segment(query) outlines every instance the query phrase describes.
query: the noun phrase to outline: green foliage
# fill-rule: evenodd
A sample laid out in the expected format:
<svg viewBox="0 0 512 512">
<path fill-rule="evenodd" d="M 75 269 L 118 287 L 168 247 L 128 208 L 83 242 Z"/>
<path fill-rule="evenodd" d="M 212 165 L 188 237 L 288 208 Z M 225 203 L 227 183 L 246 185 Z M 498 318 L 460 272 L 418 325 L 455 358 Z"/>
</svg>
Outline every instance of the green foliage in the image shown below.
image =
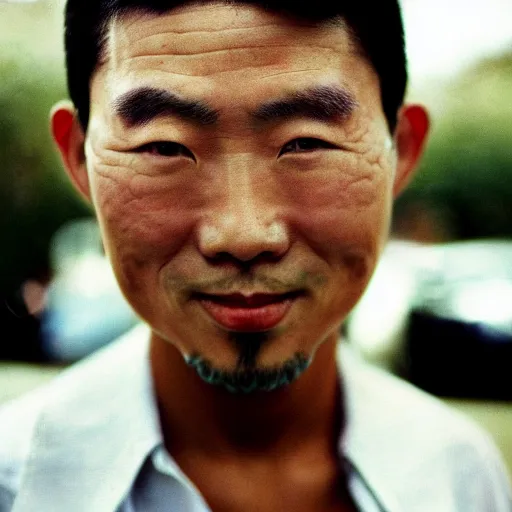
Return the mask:
<svg viewBox="0 0 512 512">
<path fill-rule="evenodd" d="M 454 239 L 467 239 L 485 237 L 512 237 L 512 53 L 496 59 L 485 61 L 459 79 L 448 92 L 443 116 L 434 124 L 431 139 L 419 173 L 409 190 L 397 201 L 396 215 L 405 210 L 404 205 L 413 201 L 420 202 L 435 211 L 441 212 L 441 216 Z"/>
<path fill-rule="evenodd" d="M 87 208 L 71 190 L 51 141 L 48 125 L 49 111 L 54 103 L 65 96 L 63 74 L 47 63 L 11 58 L 0 63 L 0 161 L 2 165 L 0 176 L 0 228 L 2 235 L 2 250 L 0 254 L 0 264 L 3 271 L 0 275 L 0 289 L 3 294 L 9 294 L 27 276 L 44 273 L 48 266 L 48 251 L 50 239 L 58 227 L 69 219 L 90 214 Z"/>
</svg>

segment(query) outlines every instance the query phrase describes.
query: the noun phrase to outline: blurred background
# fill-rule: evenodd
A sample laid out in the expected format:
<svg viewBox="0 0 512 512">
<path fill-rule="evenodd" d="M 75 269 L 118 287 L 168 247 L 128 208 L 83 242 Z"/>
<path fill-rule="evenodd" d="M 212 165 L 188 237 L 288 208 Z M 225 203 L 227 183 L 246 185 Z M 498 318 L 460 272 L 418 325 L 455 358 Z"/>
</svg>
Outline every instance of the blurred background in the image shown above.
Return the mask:
<svg viewBox="0 0 512 512">
<path fill-rule="evenodd" d="M 365 358 L 473 417 L 492 433 L 512 470 L 512 227 L 512 2 L 505 0 L 402 0 L 410 65 L 409 100 L 424 103 L 431 112 L 432 134 L 421 168 L 408 190 L 396 202 L 390 240 L 369 289 L 343 328 L 346 339 Z M 53 103 L 66 96 L 62 42 L 62 0 L 17 3 L 0 1 L 0 231 L 2 236 L 0 265 L 0 402 L 18 395 L 51 378 L 65 366 L 93 352 L 133 326 L 137 320 L 121 296 L 104 256 L 95 221 L 88 206 L 74 193 L 63 172 L 49 135 L 48 114 Z"/>
</svg>

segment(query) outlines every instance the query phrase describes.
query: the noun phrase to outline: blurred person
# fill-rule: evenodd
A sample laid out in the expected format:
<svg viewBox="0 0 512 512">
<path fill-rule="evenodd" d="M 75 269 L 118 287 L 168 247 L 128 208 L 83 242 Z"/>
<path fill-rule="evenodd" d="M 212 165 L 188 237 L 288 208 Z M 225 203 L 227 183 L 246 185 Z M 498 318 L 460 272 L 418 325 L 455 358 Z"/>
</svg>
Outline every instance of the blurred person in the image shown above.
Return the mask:
<svg viewBox="0 0 512 512">
<path fill-rule="evenodd" d="M 69 89 L 73 105 L 60 104 L 52 111 L 52 130 L 71 180 L 96 211 L 105 248 L 123 294 L 144 324 L 42 389 L 7 406 L 0 414 L 0 510 L 52 512 L 61 511 L 313 511 L 510 512 L 510 487 L 501 457 L 486 435 L 424 393 L 358 360 L 348 349 L 338 349 L 339 328 L 366 288 L 387 237 L 392 202 L 407 183 L 420 158 L 428 128 L 428 117 L 422 106 L 403 104 L 407 73 L 399 5 L 393 0 L 301 3 L 280 1 L 189 2 L 69 0 L 66 9 L 66 46 Z"/>
</svg>

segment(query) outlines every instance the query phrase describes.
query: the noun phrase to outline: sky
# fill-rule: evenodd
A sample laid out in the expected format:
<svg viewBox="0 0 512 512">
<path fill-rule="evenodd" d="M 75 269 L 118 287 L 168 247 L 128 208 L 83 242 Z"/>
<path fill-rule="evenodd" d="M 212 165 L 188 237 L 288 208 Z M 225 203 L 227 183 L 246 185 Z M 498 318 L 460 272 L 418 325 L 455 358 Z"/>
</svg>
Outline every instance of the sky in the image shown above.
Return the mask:
<svg viewBox="0 0 512 512">
<path fill-rule="evenodd" d="M 508 48 L 512 51 L 512 0 L 401 0 L 402 5 L 409 57 L 409 67 L 412 85 L 419 84 L 438 79 L 446 80 L 484 57 L 503 52 Z"/>
</svg>

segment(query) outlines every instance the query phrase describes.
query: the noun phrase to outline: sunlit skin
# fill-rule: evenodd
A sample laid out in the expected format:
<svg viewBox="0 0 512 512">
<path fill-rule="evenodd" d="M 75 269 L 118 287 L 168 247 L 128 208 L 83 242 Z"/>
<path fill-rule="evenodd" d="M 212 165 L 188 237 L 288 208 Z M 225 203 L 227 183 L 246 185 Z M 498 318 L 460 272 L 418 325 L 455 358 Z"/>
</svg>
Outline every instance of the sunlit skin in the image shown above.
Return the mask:
<svg viewBox="0 0 512 512">
<path fill-rule="evenodd" d="M 340 325 L 364 291 L 386 239 L 393 197 L 403 188 L 419 157 L 428 122 L 421 107 L 403 107 L 396 132 L 391 134 L 382 110 L 378 77 L 351 39 L 343 23 L 313 26 L 252 7 L 215 4 L 204 6 L 187 6 L 157 17 L 131 15 L 115 21 L 110 28 L 108 49 L 92 80 L 90 121 L 85 138 L 71 108 L 61 105 L 54 110 L 52 127 L 66 166 L 77 187 L 95 208 L 108 254 L 122 290 L 132 307 L 151 327 L 151 359 L 166 446 L 215 510 L 352 510 L 338 486 L 340 475 L 335 447 L 341 417 L 335 351 Z M 260 368 L 275 368 L 299 352 L 313 359 L 310 367 L 296 382 L 278 391 L 239 396 L 202 382 L 184 359 L 197 354 L 219 369 L 236 370 L 240 353 L 232 333 L 262 329 L 266 334 L 255 363 Z M 153 114 L 141 116 L 123 100 L 148 89 L 175 97 L 207 107 L 210 118 L 192 120 L 154 105 Z M 261 116 L 263 106 L 310 95 L 317 91 L 341 96 L 341 106 L 329 117 L 299 112 L 290 116 Z M 267 310 L 249 307 L 263 297 Z M 241 300 L 244 312 L 231 304 Z"/>
<path fill-rule="evenodd" d="M 91 94 L 91 116 L 86 147 L 91 193 L 105 237 L 106 248 L 122 288 L 137 313 L 184 354 L 197 352 L 223 367 L 235 365 L 238 352 L 197 302 L 187 300 L 190 291 L 263 293 L 306 290 L 276 329 L 280 341 L 267 344 L 260 354 L 260 364 L 272 365 L 302 348 L 309 354 L 327 337 L 336 339 L 338 326 L 361 293 L 374 266 L 387 229 L 395 157 L 381 108 L 378 81 L 370 66 L 351 50 L 347 34 L 338 28 L 318 30 L 279 25 L 274 17 L 248 9 L 205 8 L 200 18 L 184 12 L 150 20 L 134 19 L 119 22 L 111 30 L 110 56 L 93 80 Z M 111 104 L 124 93 L 145 84 L 173 91 L 187 98 L 200 99 L 220 112 L 219 125 L 199 128 L 175 118 L 163 118 L 136 129 L 127 129 L 114 114 Z M 359 103 L 350 121 L 323 123 L 300 119 L 257 126 L 248 115 L 266 101 L 316 85 L 334 84 L 348 87 Z M 154 141 L 172 141 L 186 146 L 197 161 L 187 156 L 162 157 L 138 148 Z M 284 146 L 299 137 L 310 137 L 331 143 L 335 148 L 277 156 Z M 256 262 L 242 275 L 238 261 L 249 261 L 264 253 L 265 258 Z M 208 29 L 208 38 L 201 32 L 168 37 L 172 28 L 179 31 Z M 212 259 L 221 252 L 233 257 L 217 265 Z M 233 280 L 227 290 L 216 284 Z M 265 278 L 277 282 L 273 287 L 261 282 Z"/>
</svg>

